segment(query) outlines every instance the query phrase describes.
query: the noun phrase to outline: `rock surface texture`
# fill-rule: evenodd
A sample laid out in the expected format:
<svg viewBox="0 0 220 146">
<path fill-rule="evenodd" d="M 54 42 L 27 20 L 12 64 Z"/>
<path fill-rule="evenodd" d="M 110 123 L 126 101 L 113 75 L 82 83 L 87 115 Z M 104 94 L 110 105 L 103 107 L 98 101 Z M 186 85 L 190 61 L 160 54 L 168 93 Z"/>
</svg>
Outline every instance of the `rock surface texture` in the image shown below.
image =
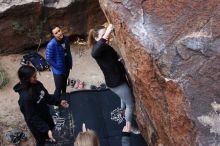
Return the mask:
<svg viewBox="0 0 220 146">
<path fill-rule="evenodd" d="M 220 0 L 131 0 L 99 0 L 100 4 L 108 19 L 115 27 L 115 39 L 124 61 L 132 81 L 136 104 L 136 110 L 138 123 L 143 134 L 149 145 L 156 146 L 215 146 L 220 145 L 220 116 L 219 112 L 220 108 Z"/>
<path fill-rule="evenodd" d="M 1 34 L 0 41 L 0 54 L 16 53 L 30 49 L 36 49 L 40 39 L 41 39 L 43 44 L 50 39 L 49 30 L 49 26 L 53 24 L 57 24 L 63 27 L 66 35 L 73 35 L 86 36 L 89 29 L 95 25 L 104 23 L 106 20 L 103 13 L 100 8 L 98 0 L 0 0 L 0 30 Z"/>
</svg>

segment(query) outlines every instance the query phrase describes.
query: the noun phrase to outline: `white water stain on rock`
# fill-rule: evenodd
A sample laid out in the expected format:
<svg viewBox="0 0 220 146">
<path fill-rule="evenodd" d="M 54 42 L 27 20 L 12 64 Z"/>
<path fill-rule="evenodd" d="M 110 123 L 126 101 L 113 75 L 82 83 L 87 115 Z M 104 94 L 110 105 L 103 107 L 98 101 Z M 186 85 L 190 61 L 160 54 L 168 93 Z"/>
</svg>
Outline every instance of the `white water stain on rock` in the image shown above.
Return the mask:
<svg viewBox="0 0 220 146">
<path fill-rule="evenodd" d="M 44 0 L 44 6 L 48 7 L 52 7 L 57 9 L 66 7 L 70 5 L 72 3 L 78 0 Z"/>
<path fill-rule="evenodd" d="M 162 52 L 165 51 L 165 41 L 164 41 L 160 38 L 163 36 L 164 32 L 163 27 L 159 26 L 156 26 L 152 24 L 151 16 L 144 13 L 144 9 L 141 6 L 141 1 L 134 1 L 126 0 L 122 0 L 120 1 L 116 1 L 122 3 L 125 9 L 124 8 L 125 13 L 121 13 L 120 16 L 126 20 L 128 25 L 128 29 L 134 36 L 134 37 L 138 39 L 141 44 L 142 45 L 146 48 L 145 51 L 150 54 L 154 56 L 156 56 Z M 116 10 L 120 9 L 120 6 L 115 5 L 114 9 Z M 109 5 L 106 3 L 104 3 L 104 6 L 106 7 Z M 156 36 L 159 34 L 160 37 Z"/>
<path fill-rule="evenodd" d="M 15 6 L 22 5 L 26 4 L 33 3 L 37 2 L 42 4 L 47 7 L 52 7 L 57 9 L 66 7 L 70 5 L 72 3 L 78 1 L 76 0 L 0 0 L 0 13 L 5 11 L 10 8 Z"/>
<path fill-rule="evenodd" d="M 215 100 L 212 104 L 211 102 L 211 105 L 213 109 L 215 112 L 220 111 L 220 104 L 218 104 Z"/>
<path fill-rule="evenodd" d="M 38 2 L 42 2 L 42 0 L 0 0 L 0 13 L 5 11 L 10 8 L 14 6 L 28 4 L 29 3 Z"/>
<path fill-rule="evenodd" d="M 213 109 L 215 112 L 211 112 L 207 115 L 203 115 L 199 117 L 198 118 L 199 122 L 205 126 L 209 126 L 211 127 L 210 129 L 210 133 L 215 133 L 219 135 L 220 135 L 220 114 L 216 112 L 216 111 L 220 111 L 220 104 L 219 104 L 214 101 L 215 102 L 211 103 L 211 105 Z"/>
</svg>

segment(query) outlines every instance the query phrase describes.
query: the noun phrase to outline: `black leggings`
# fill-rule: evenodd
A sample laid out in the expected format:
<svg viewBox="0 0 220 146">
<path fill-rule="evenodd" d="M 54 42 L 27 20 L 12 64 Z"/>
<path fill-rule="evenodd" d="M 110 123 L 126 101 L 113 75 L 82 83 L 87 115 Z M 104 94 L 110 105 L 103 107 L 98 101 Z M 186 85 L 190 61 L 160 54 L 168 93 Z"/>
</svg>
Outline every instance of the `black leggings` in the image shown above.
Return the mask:
<svg viewBox="0 0 220 146">
<path fill-rule="evenodd" d="M 66 93 L 67 80 L 69 75 L 69 73 L 68 71 L 65 75 L 63 74 L 59 75 L 53 74 L 54 78 L 55 86 L 54 96 L 58 98 L 62 97 L 61 96 L 61 93 Z"/>
<path fill-rule="evenodd" d="M 45 140 L 43 141 L 37 141 L 36 139 L 36 146 L 45 146 Z"/>
<path fill-rule="evenodd" d="M 35 131 L 32 131 L 32 133 L 36 141 L 36 146 L 44 146 L 45 145 L 45 141 L 48 137 L 47 133 L 45 134 L 39 133 Z"/>
</svg>

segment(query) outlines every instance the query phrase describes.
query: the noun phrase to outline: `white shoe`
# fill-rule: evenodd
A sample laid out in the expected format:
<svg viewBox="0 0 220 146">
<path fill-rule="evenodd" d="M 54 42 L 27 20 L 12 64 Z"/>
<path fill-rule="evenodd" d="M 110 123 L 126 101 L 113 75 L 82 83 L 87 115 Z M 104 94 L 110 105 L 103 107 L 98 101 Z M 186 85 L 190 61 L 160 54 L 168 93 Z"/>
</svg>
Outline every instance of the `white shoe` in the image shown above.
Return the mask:
<svg viewBox="0 0 220 146">
<path fill-rule="evenodd" d="M 131 129 L 131 133 L 136 134 L 136 135 L 141 133 L 140 132 L 137 128 L 132 127 Z"/>
</svg>

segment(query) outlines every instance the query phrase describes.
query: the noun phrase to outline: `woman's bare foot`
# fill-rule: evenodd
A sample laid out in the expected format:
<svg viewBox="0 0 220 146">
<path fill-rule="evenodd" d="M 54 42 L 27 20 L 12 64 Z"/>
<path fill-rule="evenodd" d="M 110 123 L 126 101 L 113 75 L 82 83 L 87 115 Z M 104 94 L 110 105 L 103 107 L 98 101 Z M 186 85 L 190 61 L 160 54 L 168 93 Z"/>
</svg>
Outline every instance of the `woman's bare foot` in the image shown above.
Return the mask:
<svg viewBox="0 0 220 146">
<path fill-rule="evenodd" d="M 125 125 L 127 132 L 131 132 L 131 127 L 132 129 L 131 122 L 126 122 L 126 127 Z"/>
<path fill-rule="evenodd" d="M 131 122 L 126 122 L 126 126 L 122 129 L 125 130 L 127 130 L 125 131 L 131 133 L 136 134 L 140 134 L 140 131 L 136 128 L 131 126 Z"/>
</svg>

